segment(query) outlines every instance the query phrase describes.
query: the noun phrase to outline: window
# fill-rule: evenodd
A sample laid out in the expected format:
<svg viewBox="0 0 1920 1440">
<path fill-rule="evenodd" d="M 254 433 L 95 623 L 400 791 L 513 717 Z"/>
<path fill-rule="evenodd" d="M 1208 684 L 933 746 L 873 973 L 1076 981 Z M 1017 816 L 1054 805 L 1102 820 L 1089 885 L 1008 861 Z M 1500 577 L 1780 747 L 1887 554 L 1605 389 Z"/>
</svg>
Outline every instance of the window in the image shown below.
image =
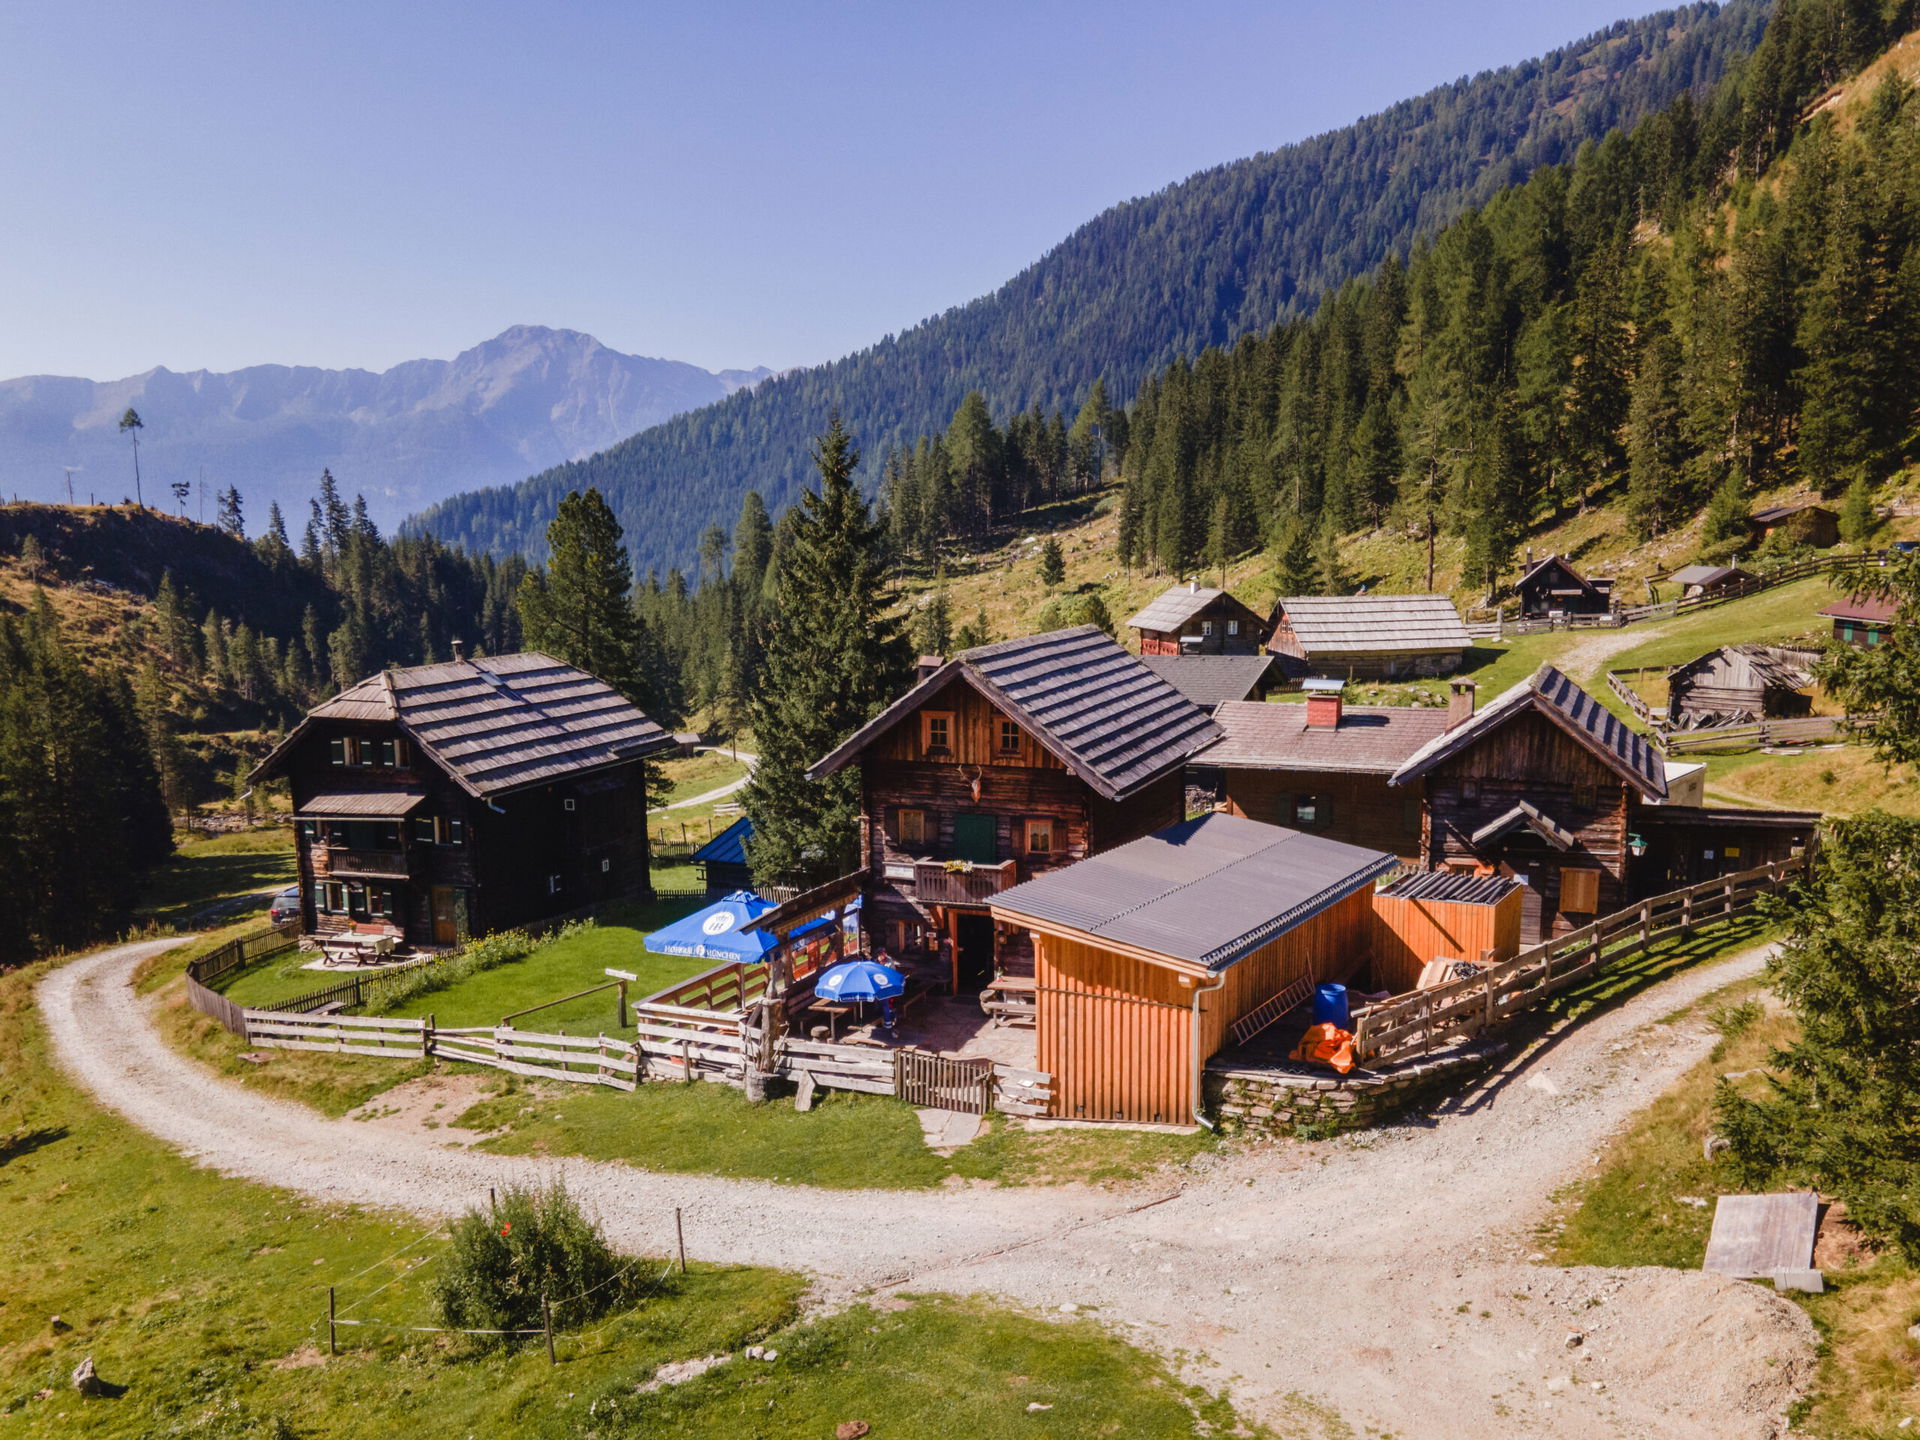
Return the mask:
<svg viewBox="0 0 1920 1440">
<path fill-rule="evenodd" d="M 424 844 L 459 845 L 464 843 L 464 820 L 458 817 L 435 816 L 431 817 L 416 817 L 412 820 L 414 841 Z"/>
<path fill-rule="evenodd" d="M 398 768 L 406 766 L 410 760 L 409 747 L 405 739 L 383 739 L 378 742 L 379 765 L 389 768 Z"/>
<path fill-rule="evenodd" d="M 1461 799 L 1468 803 L 1476 803 L 1479 798 L 1479 787 L 1477 779 L 1467 778 L 1461 781 L 1460 789 Z"/>
<path fill-rule="evenodd" d="M 926 812 L 916 808 L 903 808 L 897 812 L 897 831 L 899 843 L 903 846 L 920 847 L 925 845 L 926 823 Z"/>
<path fill-rule="evenodd" d="M 1293 826 L 1302 829 L 1315 829 L 1324 828 L 1331 823 L 1331 799 L 1326 795 L 1300 794 L 1293 797 Z"/>
<path fill-rule="evenodd" d="M 1213 621 L 1204 619 L 1201 623 L 1201 633 L 1203 637 L 1211 637 L 1213 633 Z"/>
<path fill-rule="evenodd" d="M 334 737 L 329 740 L 330 764 L 343 766 L 349 763 L 348 754 L 348 740 L 343 737 Z"/>
<path fill-rule="evenodd" d="M 1739 846 L 1731 845 L 1725 847 L 1722 852 L 1723 856 L 1728 859 L 1738 859 L 1741 855 L 1741 849 Z"/>
<path fill-rule="evenodd" d="M 1563 869 L 1560 873 L 1560 889 L 1559 904 L 1561 911 L 1568 913 L 1590 914 L 1597 913 L 1600 870 L 1587 868 Z"/>
<path fill-rule="evenodd" d="M 556 896 L 561 890 L 561 876 L 557 874 L 550 874 L 547 878 L 547 894 Z"/>
<path fill-rule="evenodd" d="M 1844 643 L 1851 644 L 1854 639 L 1854 626 L 1850 623 L 1842 623 L 1840 627 L 1840 637 Z"/>
<path fill-rule="evenodd" d="M 324 904 L 317 903 L 315 908 L 336 914 L 347 913 L 348 904 L 346 886 L 339 882 L 327 882 L 323 885 L 315 887 L 324 894 Z"/>
<path fill-rule="evenodd" d="M 436 820 L 432 817 L 416 816 L 411 821 L 411 836 L 414 842 L 420 844 L 431 844 L 436 842 Z"/>
<path fill-rule="evenodd" d="M 1236 636 L 1240 633 L 1240 622 L 1236 619 L 1231 619 L 1226 622 L 1226 632 L 1229 637 Z"/>
<path fill-rule="evenodd" d="M 602 858 L 600 865 L 601 873 L 605 874 L 611 871 L 611 858 Z"/>
<path fill-rule="evenodd" d="M 365 893 L 365 913 L 371 916 L 392 920 L 395 914 L 395 902 L 394 891 L 389 887 L 368 886 Z"/>
<path fill-rule="evenodd" d="M 923 711 L 921 715 L 922 727 L 922 750 L 927 753 L 951 753 L 954 713 L 941 711 Z"/>
<path fill-rule="evenodd" d="M 1013 755 L 1020 753 L 1022 733 L 1017 722 L 1003 718 L 998 722 L 998 752 L 1003 755 Z"/>
<path fill-rule="evenodd" d="M 458 846 L 464 844 L 464 819 L 459 817 L 445 817 L 436 822 L 440 828 L 437 838 L 439 843 Z"/>
<path fill-rule="evenodd" d="M 1055 852 L 1054 821 L 1050 819 L 1030 819 L 1025 822 L 1026 851 L 1030 856 L 1050 856 Z"/>
<path fill-rule="evenodd" d="M 320 836 L 320 830 L 318 821 L 311 819 L 301 819 L 298 823 L 300 837 L 310 844 L 318 843 Z"/>
<path fill-rule="evenodd" d="M 563 800 L 563 808 L 565 812 L 575 812 L 577 808 L 577 801 L 570 797 Z"/>
</svg>

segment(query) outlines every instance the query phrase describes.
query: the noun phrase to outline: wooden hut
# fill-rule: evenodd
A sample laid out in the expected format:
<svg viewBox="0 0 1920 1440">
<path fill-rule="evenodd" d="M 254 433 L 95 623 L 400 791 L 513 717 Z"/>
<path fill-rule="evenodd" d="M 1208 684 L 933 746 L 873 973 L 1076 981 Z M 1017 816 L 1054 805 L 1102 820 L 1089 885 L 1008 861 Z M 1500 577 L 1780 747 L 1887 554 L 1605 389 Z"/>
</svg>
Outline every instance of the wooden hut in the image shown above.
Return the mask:
<svg viewBox="0 0 1920 1440">
<path fill-rule="evenodd" d="M 1812 705 L 1813 668 L 1820 658 L 1818 652 L 1779 646 L 1744 644 L 1720 647 L 1668 673 L 1668 719 L 1676 726 L 1743 724 L 1766 718 L 1786 718 L 1810 714 Z"/>
<path fill-rule="evenodd" d="M 1809 499 L 1765 508 L 1751 513 L 1749 525 L 1756 544 L 1776 533 L 1783 533 L 1793 541 L 1817 548 L 1829 548 L 1839 542 L 1838 516 L 1836 512 Z"/>
<path fill-rule="evenodd" d="M 1373 988 L 1403 992 L 1417 988 L 1427 965 L 1437 960 L 1448 959 L 1478 964 L 1505 961 L 1519 952 L 1522 915 L 1522 886 L 1509 878 L 1430 871 L 1403 877 L 1374 896 Z"/>
<path fill-rule="evenodd" d="M 1037 1067 L 1053 1075 L 1052 1113 L 1061 1118 L 1179 1124 L 1199 1118 L 1200 1076 L 1206 1061 L 1229 1042 L 1232 1027 L 1264 1006 L 1304 997 L 1311 984 L 1352 974 L 1366 964 L 1371 948 L 1373 882 L 1397 864 L 1392 856 L 1221 813 L 1174 825 L 1102 855 L 1003 892 L 992 903 L 995 921 L 1032 935 L 1036 969 Z"/>
<path fill-rule="evenodd" d="M 1523 617 L 1539 618 L 1557 614 L 1574 615 L 1607 614 L 1612 608 L 1612 579 L 1589 579 L 1579 574 L 1565 557 L 1555 554 L 1529 564 L 1515 583 Z"/>
<path fill-rule="evenodd" d="M 292 792 L 305 929 L 333 933 L 375 923 L 391 927 L 409 943 L 444 945 L 627 896 L 652 899 L 642 759 L 671 747 L 672 738 L 603 681 L 541 653 L 523 653 L 390 670 L 359 682 L 312 710 L 249 776 L 251 784 L 285 776 Z"/>
<path fill-rule="evenodd" d="M 750 889 L 752 882 L 746 847 L 754 835 L 751 818 L 742 815 L 692 854 L 693 864 L 701 867 L 706 896 L 711 900 L 744 889 Z"/>
<path fill-rule="evenodd" d="M 1750 571 L 1735 566 L 1696 564 L 1684 567 L 1668 577 L 1670 582 L 1681 587 L 1682 598 L 1702 598 L 1719 595 L 1742 586 L 1754 578 Z"/>
<path fill-rule="evenodd" d="M 1336 597 L 1288 597 L 1276 602 L 1267 649 L 1279 656 L 1289 673 L 1350 678 L 1391 678 L 1444 675 L 1455 670 L 1472 643 L 1451 600 L 1443 595 L 1365 595 Z"/>
<path fill-rule="evenodd" d="M 1198 586 L 1195 581 L 1164 591 L 1126 623 L 1137 632 L 1140 655 L 1258 655 L 1266 641 L 1269 628 L 1267 622 L 1227 591 Z"/>
<path fill-rule="evenodd" d="M 1832 620 L 1832 639 L 1839 644 L 1861 648 L 1874 648 L 1882 644 L 1895 622 L 1896 604 L 1892 597 L 1856 594 L 1823 607 L 1817 614 Z"/>
<path fill-rule="evenodd" d="M 998 933 L 988 908 L 1000 891 L 1157 830 L 1185 814 L 1184 769 L 1188 758 L 1221 733 L 1209 716 L 1098 628 L 1085 626 L 970 649 L 943 664 L 808 771 L 816 780 L 857 763 L 862 777 L 862 840 L 869 927 L 898 953 L 938 937 L 951 944 L 955 990 L 977 989 L 997 973 L 1025 976 L 1033 966 L 1023 933 Z"/>
<path fill-rule="evenodd" d="M 1142 654 L 1142 663 L 1200 708 L 1212 713 L 1227 702 L 1264 701 L 1275 680 L 1276 662 L 1266 654 L 1236 655 L 1168 655 Z"/>
</svg>

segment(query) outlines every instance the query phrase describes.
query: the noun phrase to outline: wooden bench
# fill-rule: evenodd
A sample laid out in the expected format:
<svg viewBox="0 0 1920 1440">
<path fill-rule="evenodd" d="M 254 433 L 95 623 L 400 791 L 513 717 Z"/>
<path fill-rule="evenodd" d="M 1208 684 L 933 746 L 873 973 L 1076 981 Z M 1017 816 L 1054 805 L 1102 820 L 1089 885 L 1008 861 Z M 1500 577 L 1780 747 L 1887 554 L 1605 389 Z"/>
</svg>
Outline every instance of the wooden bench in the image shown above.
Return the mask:
<svg viewBox="0 0 1920 1440">
<path fill-rule="evenodd" d="M 1029 977 L 998 976 L 978 994 L 982 1011 L 996 1027 L 1002 1023 L 1034 1025 L 1037 1018 L 1037 982 Z"/>
</svg>

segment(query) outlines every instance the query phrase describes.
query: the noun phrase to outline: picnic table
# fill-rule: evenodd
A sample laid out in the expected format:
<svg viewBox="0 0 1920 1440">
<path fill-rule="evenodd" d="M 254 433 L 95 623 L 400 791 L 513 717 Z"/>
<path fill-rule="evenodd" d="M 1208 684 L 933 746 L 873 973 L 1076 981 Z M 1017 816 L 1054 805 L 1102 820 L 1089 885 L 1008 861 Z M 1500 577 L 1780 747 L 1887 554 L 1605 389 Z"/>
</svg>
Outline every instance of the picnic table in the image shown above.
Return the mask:
<svg viewBox="0 0 1920 1440">
<path fill-rule="evenodd" d="M 379 961 L 390 955 L 395 947 L 395 937 L 389 934 L 338 933 L 320 937 L 320 948 L 327 961 L 334 964 L 364 964 Z"/>
<path fill-rule="evenodd" d="M 840 1020 L 854 1011 L 855 1003 L 815 999 L 805 1008 L 810 1012 L 818 1012 L 828 1017 L 830 1040 L 838 1041 L 838 1028 Z"/>
<path fill-rule="evenodd" d="M 980 993 L 979 999 L 982 1010 L 996 1026 L 1003 1022 L 1033 1024 L 1036 1016 L 1037 982 L 1031 977 L 997 975 Z"/>
</svg>

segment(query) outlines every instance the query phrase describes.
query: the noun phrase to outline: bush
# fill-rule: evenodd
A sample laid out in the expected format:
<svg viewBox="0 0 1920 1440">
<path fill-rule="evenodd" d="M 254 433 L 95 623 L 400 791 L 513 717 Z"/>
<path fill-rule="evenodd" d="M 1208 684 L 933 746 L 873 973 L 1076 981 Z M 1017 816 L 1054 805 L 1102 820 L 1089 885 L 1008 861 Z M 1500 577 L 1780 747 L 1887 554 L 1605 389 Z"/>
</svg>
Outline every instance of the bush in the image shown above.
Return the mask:
<svg viewBox="0 0 1920 1440">
<path fill-rule="evenodd" d="M 511 1186 L 499 1196 L 493 1214 L 471 1210 L 453 1224 L 451 1242 L 436 1279 L 435 1300 L 443 1324 L 455 1329 L 539 1331 L 543 1325 L 542 1298 L 551 1300 L 553 1326 L 560 1331 L 623 1307 L 645 1287 L 635 1268 L 616 1255 L 561 1182 L 544 1189 Z M 533 1337 L 524 1335 L 474 1336 L 483 1346 L 516 1346 Z"/>
<path fill-rule="evenodd" d="M 1114 622 L 1098 588 L 1060 596 L 1047 603 L 1039 613 L 1036 622 L 1039 631 L 1044 632 L 1083 625 L 1094 625 L 1110 635 L 1116 634 Z"/>
<path fill-rule="evenodd" d="M 469 943 L 466 947 L 442 960 L 377 976 L 363 986 L 363 1012 L 369 1015 L 382 1015 L 418 997 L 449 988 L 481 972 L 525 959 L 550 944 L 594 927 L 593 920 L 570 921 L 547 937 L 535 938 L 520 930 L 500 931 Z"/>
</svg>

